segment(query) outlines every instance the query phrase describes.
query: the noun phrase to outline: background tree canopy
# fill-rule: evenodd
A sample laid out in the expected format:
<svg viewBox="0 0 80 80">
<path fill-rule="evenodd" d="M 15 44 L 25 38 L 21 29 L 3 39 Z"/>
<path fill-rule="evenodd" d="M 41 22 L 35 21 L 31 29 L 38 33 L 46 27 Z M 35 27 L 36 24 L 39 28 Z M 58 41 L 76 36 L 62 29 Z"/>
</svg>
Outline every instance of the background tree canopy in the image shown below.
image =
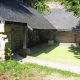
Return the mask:
<svg viewBox="0 0 80 80">
<path fill-rule="evenodd" d="M 36 10 L 42 14 L 45 14 L 50 12 L 50 10 L 49 6 L 45 4 L 45 2 L 58 1 L 62 3 L 60 4 L 63 4 L 65 8 L 67 8 L 68 11 L 73 11 L 76 16 L 80 17 L 80 0 L 23 0 L 23 2 L 25 2 L 31 6 L 32 7 L 36 9 L 38 9 Z"/>
<path fill-rule="evenodd" d="M 55 1 L 53 0 L 24 0 L 22 1 L 28 4 L 32 7 L 36 9 L 38 9 L 36 10 L 42 14 L 45 14 L 50 12 L 50 10 L 49 6 L 44 3 L 46 2 Z"/>
</svg>

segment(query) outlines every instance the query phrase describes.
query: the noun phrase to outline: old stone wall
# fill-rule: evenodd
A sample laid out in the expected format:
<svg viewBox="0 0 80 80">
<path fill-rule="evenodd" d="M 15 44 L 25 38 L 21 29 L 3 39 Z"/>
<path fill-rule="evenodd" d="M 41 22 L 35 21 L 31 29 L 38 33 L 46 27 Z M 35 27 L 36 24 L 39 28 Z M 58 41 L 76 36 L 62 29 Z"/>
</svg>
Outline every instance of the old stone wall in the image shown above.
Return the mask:
<svg viewBox="0 0 80 80">
<path fill-rule="evenodd" d="M 48 42 L 49 34 L 48 36 L 49 32 L 48 30 L 35 30 L 33 31 L 28 31 L 28 35 L 29 39 L 28 47 L 32 47 L 38 45 L 42 43 L 47 43 Z"/>
<path fill-rule="evenodd" d="M 11 48 L 13 51 L 20 50 L 18 49 L 22 48 L 23 44 L 23 26 L 19 24 L 11 24 Z"/>
<path fill-rule="evenodd" d="M 78 31 L 54 31 L 53 34 L 53 40 L 56 42 L 69 43 L 71 43 L 80 42 L 80 32 Z"/>
</svg>

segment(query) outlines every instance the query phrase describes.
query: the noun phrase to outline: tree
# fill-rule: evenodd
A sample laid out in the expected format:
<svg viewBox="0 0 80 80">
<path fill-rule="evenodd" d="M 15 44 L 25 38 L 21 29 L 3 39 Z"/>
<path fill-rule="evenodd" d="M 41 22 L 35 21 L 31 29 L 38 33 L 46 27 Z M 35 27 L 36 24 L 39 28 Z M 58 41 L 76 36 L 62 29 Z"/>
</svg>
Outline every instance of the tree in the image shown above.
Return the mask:
<svg viewBox="0 0 80 80">
<path fill-rule="evenodd" d="M 40 13 L 45 14 L 50 12 L 50 10 L 49 6 L 45 4 L 45 2 L 56 1 L 62 2 L 60 3 L 63 4 L 65 8 L 69 11 L 73 11 L 76 16 L 80 17 L 80 0 L 22 0 L 25 2 L 30 5 L 34 8 L 38 10 Z"/>
<path fill-rule="evenodd" d="M 53 0 L 24 0 L 22 1 L 28 4 L 32 7 L 36 9 L 38 9 L 36 10 L 42 14 L 45 14 L 50 12 L 50 10 L 49 6 L 44 3 L 46 2 L 55 1 Z"/>
</svg>

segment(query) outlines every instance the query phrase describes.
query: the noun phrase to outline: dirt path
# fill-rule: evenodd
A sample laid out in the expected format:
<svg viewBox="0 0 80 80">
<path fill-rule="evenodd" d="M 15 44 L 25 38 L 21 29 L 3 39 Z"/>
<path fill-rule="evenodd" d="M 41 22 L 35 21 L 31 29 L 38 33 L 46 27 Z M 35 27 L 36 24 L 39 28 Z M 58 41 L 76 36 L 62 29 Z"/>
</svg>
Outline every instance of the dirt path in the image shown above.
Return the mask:
<svg viewBox="0 0 80 80">
<path fill-rule="evenodd" d="M 53 68 L 61 69 L 64 70 L 76 73 L 80 74 L 80 65 L 78 64 L 69 63 L 65 62 L 58 61 L 48 60 L 41 59 L 29 56 L 26 57 L 28 58 L 19 57 L 21 56 L 17 55 L 13 58 L 16 60 L 21 63 L 29 62 L 32 63 L 36 63 L 40 65 L 47 66 Z"/>
</svg>

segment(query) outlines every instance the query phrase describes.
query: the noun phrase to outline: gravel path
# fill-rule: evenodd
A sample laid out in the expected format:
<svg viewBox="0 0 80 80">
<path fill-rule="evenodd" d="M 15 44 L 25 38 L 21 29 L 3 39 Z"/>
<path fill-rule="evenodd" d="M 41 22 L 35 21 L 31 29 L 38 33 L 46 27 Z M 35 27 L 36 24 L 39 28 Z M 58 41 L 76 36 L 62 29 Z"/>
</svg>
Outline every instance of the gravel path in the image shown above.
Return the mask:
<svg viewBox="0 0 80 80">
<path fill-rule="evenodd" d="M 40 65 L 47 66 L 53 68 L 61 69 L 64 70 L 76 73 L 80 74 L 80 65 L 78 64 L 69 63 L 65 62 L 57 61 L 49 60 L 41 59 L 29 56 L 26 57 L 28 58 L 19 57 L 21 56 L 17 55 L 13 58 L 16 60 L 21 63 L 29 62 L 32 63 L 36 63 Z"/>
</svg>

